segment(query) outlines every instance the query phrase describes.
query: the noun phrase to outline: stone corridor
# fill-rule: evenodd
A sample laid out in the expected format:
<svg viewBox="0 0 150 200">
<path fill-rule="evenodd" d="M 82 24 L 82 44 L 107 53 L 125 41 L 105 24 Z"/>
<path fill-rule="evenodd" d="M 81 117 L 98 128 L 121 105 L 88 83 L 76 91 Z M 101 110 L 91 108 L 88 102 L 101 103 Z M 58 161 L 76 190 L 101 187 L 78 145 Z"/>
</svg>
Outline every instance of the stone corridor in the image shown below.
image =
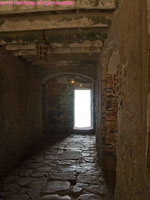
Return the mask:
<svg viewBox="0 0 150 200">
<path fill-rule="evenodd" d="M 135 0 L 129 1 L 121 0 L 47 0 L 41 2 L 53 1 L 52 5 L 46 5 L 39 4 L 39 0 L 0 1 L 0 200 L 150 200 L 150 0 Z M 83 117 L 89 121 L 88 125 L 76 126 L 76 107 L 81 111 L 87 103 L 88 105 L 79 118 L 79 123 Z M 90 98 L 81 98 L 84 105 L 77 104 L 76 95 L 77 90 L 89 90 Z"/>
<path fill-rule="evenodd" d="M 10 174 L 9 176 L 5 178 L 1 186 L 0 200 L 65 200 L 110 200 L 110 197 L 107 184 L 105 180 L 101 169 L 97 162 L 97 157 L 95 147 L 95 135 L 79 135 L 73 134 L 56 143 L 51 144 L 47 147 L 43 148 L 39 151 L 35 153 L 16 167 Z"/>
</svg>

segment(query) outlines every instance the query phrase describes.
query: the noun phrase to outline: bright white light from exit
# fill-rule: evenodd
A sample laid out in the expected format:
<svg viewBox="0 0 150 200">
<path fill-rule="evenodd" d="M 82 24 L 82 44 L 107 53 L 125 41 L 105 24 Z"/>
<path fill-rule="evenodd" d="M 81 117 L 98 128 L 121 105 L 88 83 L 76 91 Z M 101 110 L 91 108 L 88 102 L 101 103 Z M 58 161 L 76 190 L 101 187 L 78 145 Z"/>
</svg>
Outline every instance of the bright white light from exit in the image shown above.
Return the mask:
<svg viewBox="0 0 150 200">
<path fill-rule="evenodd" d="M 81 128 L 79 129 L 87 128 L 91 128 L 92 125 L 91 120 L 91 90 L 75 90 L 74 93 L 75 91 L 74 98 L 74 128 L 76 129 Z"/>
</svg>

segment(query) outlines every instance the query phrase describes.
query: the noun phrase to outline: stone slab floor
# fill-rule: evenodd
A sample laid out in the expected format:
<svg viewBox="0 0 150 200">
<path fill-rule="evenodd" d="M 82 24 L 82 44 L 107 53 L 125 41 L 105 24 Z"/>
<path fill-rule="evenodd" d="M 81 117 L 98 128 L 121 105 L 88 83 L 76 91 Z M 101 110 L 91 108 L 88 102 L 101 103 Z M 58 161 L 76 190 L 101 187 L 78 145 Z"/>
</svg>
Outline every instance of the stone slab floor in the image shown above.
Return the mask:
<svg viewBox="0 0 150 200">
<path fill-rule="evenodd" d="M 0 195 L 0 200 L 109 200 L 111 199 L 109 194 L 107 185 L 104 179 L 102 171 L 97 162 L 95 147 L 95 135 L 70 135 L 64 139 L 47 147 L 46 147 L 39 152 L 31 156 L 15 168 L 8 177 L 6 177 L 2 184 Z"/>
</svg>

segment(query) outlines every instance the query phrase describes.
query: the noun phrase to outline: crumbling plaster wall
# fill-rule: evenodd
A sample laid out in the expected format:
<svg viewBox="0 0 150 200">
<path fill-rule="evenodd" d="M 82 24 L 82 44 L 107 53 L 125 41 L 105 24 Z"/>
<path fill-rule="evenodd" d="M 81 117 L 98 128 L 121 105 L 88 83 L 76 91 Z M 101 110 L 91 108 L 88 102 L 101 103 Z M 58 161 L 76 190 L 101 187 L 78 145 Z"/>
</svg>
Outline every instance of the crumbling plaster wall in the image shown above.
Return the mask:
<svg viewBox="0 0 150 200">
<path fill-rule="evenodd" d="M 9 54 L 1 54 L 0 59 L 0 176 L 2 176 L 16 164 L 20 159 L 24 155 L 28 152 L 32 145 L 38 141 L 41 136 L 42 130 L 41 131 L 42 126 L 41 93 L 41 88 L 39 74 L 35 67 L 29 64 L 24 62 L 18 58 L 13 56 Z"/>
<path fill-rule="evenodd" d="M 119 58 L 117 73 L 118 111 L 117 126 L 118 126 L 117 141 L 117 167 L 116 174 L 117 172 L 115 195 L 115 200 L 148 200 L 150 188 L 148 171 L 146 165 L 146 145 L 147 133 L 146 129 L 147 115 L 147 106 L 148 84 L 148 42 L 147 25 L 146 0 L 141 2 L 134 0 L 129 2 L 120 0 L 118 9 L 115 13 L 112 22 L 112 27 L 108 36 L 103 53 L 102 68 L 102 73 L 106 75 L 108 72 L 108 64 L 111 58 L 110 54 L 114 52 L 118 52 Z M 106 86 L 107 79 L 104 79 Z"/>
</svg>

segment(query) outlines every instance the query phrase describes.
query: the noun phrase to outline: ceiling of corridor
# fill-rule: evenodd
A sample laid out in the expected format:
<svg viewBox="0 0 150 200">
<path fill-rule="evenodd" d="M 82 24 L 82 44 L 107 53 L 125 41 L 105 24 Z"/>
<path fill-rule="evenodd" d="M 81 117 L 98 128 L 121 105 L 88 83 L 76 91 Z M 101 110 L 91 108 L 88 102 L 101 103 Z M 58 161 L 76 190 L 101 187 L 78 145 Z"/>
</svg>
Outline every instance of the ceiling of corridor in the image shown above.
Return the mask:
<svg viewBox="0 0 150 200">
<path fill-rule="evenodd" d="M 31 62 L 35 65 L 42 65 L 37 62 L 37 45 L 44 41 L 48 48 L 48 59 L 42 66 L 50 67 L 55 66 L 66 66 L 87 65 L 95 62 L 103 46 L 104 41 L 107 37 L 108 30 L 111 25 L 111 19 L 115 6 L 114 1 L 110 0 L 89 1 L 83 0 L 85 1 L 77 0 L 73 6 L 60 7 L 60 5 L 56 6 L 28 6 L 30 7 L 12 5 L 11 7 L 1 6 L 0 9 L 0 37 L 1 55 L 6 49 L 8 53 L 21 57 L 29 62 Z M 6 8 L 10 8 L 7 11 Z"/>
</svg>

